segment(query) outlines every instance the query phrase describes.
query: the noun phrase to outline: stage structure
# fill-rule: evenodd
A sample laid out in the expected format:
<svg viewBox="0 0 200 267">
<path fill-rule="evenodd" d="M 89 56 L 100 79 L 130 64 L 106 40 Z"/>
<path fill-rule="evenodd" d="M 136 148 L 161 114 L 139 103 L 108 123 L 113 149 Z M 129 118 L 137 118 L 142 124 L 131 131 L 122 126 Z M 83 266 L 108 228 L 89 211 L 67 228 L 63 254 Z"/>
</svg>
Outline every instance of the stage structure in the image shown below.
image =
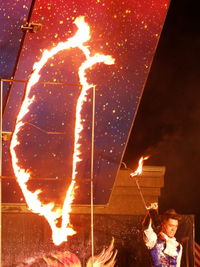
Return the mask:
<svg viewBox="0 0 200 267">
<path fill-rule="evenodd" d="M 68 242 L 64 243 L 61 247 L 55 247 L 51 240 L 51 232 L 45 220 L 41 217 L 34 214 L 28 210 L 26 205 L 21 203 L 3 203 L 2 207 L 3 229 L 3 234 L 2 238 L 3 244 L 3 258 L 6 267 L 13 263 L 21 263 L 31 258 L 36 260 L 37 259 L 44 263 L 43 256 L 50 257 L 59 252 L 62 255 L 65 251 L 69 251 L 76 255 L 84 266 L 91 255 L 90 214 L 91 210 L 90 205 L 72 205 L 72 222 L 78 234 L 71 237 Z M 114 246 L 113 253 L 117 248 L 116 266 L 123 267 L 123 266 L 130 267 L 134 266 L 138 267 L 145 266 L 149 267 L 149 259 L 147 251 L 142 240 L 141 227 L 141 223 L 146 212 L 138 194 L 138 190 L 135 181 L 130 178 L 130 170 L 121 170 L 116 178 L 109 202 L 107 205 L 94 205 L 94 239 L 95 255 L 99 254 L 104 247 L 108 247 L 113 237 L 114 239 Z M 148 204 L 154 202 L 158 202 L 161 191 L 164 186 L 164 179 L 165 167 L 155 166 L 144 166 L 143 173 L 139 176 L 141 189 Z M 183 245 L 183 250 L 182 267 L 193 266 L 194 216 L 190 215 L 182 215 L 182 220 L 177 233 L 177 238 Z"/>
<path fill-rule="evenodd" d="M 33 213 L 39 214 L 45 217 L 52 230 L 52 241 L 57 246 L 69 241 L 68 237 L 78 234 L 75 230 L 77 222 L 72 226 L 70 212 L 73 206 L 86 205 L 90 207 L 91 248 L 92 262 L 94 257 L 94 207 L 108 205 L 116 178 L 118 174 L 124 152 L 139 104 L 167 12 L 169 1 L 154 0 L 149 2 L 136 0 L 122 1 L 88 0 L 84 2 L 80 1 L 50 1 L 38 0 L 22 2 L 16 1 L 7 1 L 2 8 L 6 10 L 5 25 L 1 35 L 10 40 L 5 47 L 1 71 L 1 98 L 3 110 L 2 133 L 3 138 L 2 161 L 2 203 L 13 203 L 26 204 Z M 11 16 L 16 18 L 15 27 L 10 20 Z M 123 210 L 120 214 L 126 214 L 126 206 Z M 130 198 L 133 192 L 129 190 Z"/>
</svg>

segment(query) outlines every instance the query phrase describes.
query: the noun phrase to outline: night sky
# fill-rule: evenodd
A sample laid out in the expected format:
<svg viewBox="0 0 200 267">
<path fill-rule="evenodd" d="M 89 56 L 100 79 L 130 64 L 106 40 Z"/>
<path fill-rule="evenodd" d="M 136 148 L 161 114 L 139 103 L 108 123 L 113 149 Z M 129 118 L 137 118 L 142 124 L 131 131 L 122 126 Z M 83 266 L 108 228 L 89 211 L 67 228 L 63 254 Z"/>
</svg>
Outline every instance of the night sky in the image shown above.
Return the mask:
<svg viewBox="0 0 200 267">
<path fill-rule="evenodd" d="M 175 208 L 180 214 L 196 214 L 196 229 L 200 227 L 200 211 L 199 204 L 200 184 L 199 179 L 200 137 L 200 129 L 199 118 L 200 114 L 199 101 L 199 77 L 198 73 L 199 53 L 199 29 L 197 9 L 194 2 L 190 2 L 186 0 L 172 0 L 157 49 L 140 104 L 123 160 L 130 167 L 134 168 L 140 156 L 145 154 L 152 155 L 145 165 L 159 165 L 166 166 L 165 183 L 159 203 L 159 209 L 161 213 L 166 209 Z M 119 36 L 123 42 L 111 36 L 113 23 L 108 24 L 109 30 L 104 24 L 107 18 L 103 17 L 97 32 L 92 29 L 97 42 L 93 41 L 90 45 L 93 49 L 115 57 L 119 56 L 118 62 L 122 72 L 114 66 L 117 75 L 113 75 L 113 70 L 111 66 L 102 66 L 96 73 L 104 73 L 99 77 L 93 77 L 103 84 L 107 81 L 106 90 L 113 87 L 113 79 L 107 79 L 107 75 L 112 76 L 119 88 L 124 88 L 124 80 L 137 87 L 133 82 L 138 73 L 144 73 L 137 81 L 141 90 L 134 95 L 140 95 L 148 70 L 143 69 L 151 63 L 151 56 L 147 57 L 145 62 L 141 63 L 141 51 L 138 51 L 137 57 L 132 60 L 128 67 L 133 69 L 133 64 L 138 64 L 136 70 L 132 76 L 122 63 L 122 56 L 121 51 L 123 50 L 127 59 L 131 57 L 130 51 L 136 48 L 135 40 L 139 43 L 147 39 L 146 52 L 157 42 L 149 43 L 150 38 L 142 39 L 141 35 L 144 31 L 133 32 L 129 27 L 128 34 L 133 42 L 125 42 L 125 37 Z M 115 108 L 119 100 L 115 87 L 114 107 L 107 108 L 108 104 L 104 100 L 100 105 L 102 109 L 98 110 L 102 116 L 102 111 L 107 109 L 114 117 L 113 126 L 118 119 L 117 129 L 113 129 L 114 136 L 106 140 L 110 145 L 111 139 L 113 148 L 111 154 L 104 154 L 106 147 L 100 147 L 98 154 L 106 163 L 111 162 L 114 149 L 116 157 L 114 164 L 114 173 L 121 157 L 137 104 L 133 108 L 127 118 L 127 110 L 120 109 L 120 113 L 118 117 Z M 117 130 L 121 127 L 120 118 L 128 121 L 125 125 L 125 136 L 119 134 L 116 142 Z M 125 19 L 134 25 L 133 16 L 128 16 L 133 7 L 130 0 Z M 120 20 L 115 28 L 115 33 L 126 34 L 127 27 L 119 29 L 120 25 L 126 25 Z M 55 157 L 52 153 L 52 158 L 49 164 L 49 170 L 48 177 L 54 177 L 52 164 L 56 164 Z M 19 79 L 26 79 L 30 72 L 27 68 L 19 70 Z M 75 67 L 80 59 L 76 50 L 74 56 L 70 58 L 70 63 Z M 44 121 L 40 122 L 37 111 L 31 115 L 35 118 L 36 126 L 41 127 Z M 61 126 L 52 130 L 63 131 L 67 125 L 62 125 L 62 117 L 55 121 Z M 98 6 L 99 14 L 104 14 L 105 5 L 99 6 L 103 1 L 98 0 Z M 104 143 L 105 139 L 112 127 L 108 126 L 100 143 Z M 85 17 L 91 25 L 98 19 L 94 16 Z M 3 77 L 7 78 L 8 72 L 7 65 L 4 64 L 5 68 L 1 69 Z M 25 12 L 32 1 L 25 1 L 25 5 L 21 5 Z M 155 22 L 151 24 L 151 29 L 156 32 L 159 27 Z M 31 71 L 33 59 L 27 58 L 27 64 Z M 29 125 L 27 129 L 33 131 L 37 137 L 37 129 Z M 74 32 L 71 19 L 68 25 L 69 31 Z M 41 98 L 38 113 L 43 108 L 43 98 Z M 54 102 L 49 102 L 49 107 L 43 110 L 46 114 Z M 113 40 L 117 45 L 114 50 L 109 40 Z M 116 150 L 117 144 L 122 144 L 122 150 Z M 59 141 L 56 145 L 58 150 L 63 145 Z M 71 82 L 77 82 L 77 77 L 72 76 Z M 129 86 L 123 92 L 129 96 Z M 73 88 L 67 93 L 69 97 L 74 92 Z M 50 115 L 49 122 L 55 117 L 55 113 Z M 55 35 L 54 41 L 58 41 L 60 35 Z M 50 131 L 56 125 L 52 125 L 45 131 Z M 43 144 L 47 140 L 45 134 L 42 138 Z M 9 165 L 5 169 L 5 175 L 9 175 L 8 169 Z M 196 234 L 196 239 L 200 243 L 200 236 Z M 50 92 L 49 88 L 45 88 L 46 95 Z M 9 125 L 4 125 L 6 130 L 10 130 Z M 111 12 L 114 19 L 115 15 L 114 8 Z M 36 171 L 35 176 L 44 174 Z M 102 34 L 103 25 L 107 30 Z M 44 40 L 44 48 L 49 40 Z M 118 82 L 119 77 L 122 77 L 123 82 Z M 104 93 L 99 86 L 99 94 Z M 88 162 L 84 162 L 86 169 L 88 168 Z M 55 145 L 55 137 L 51 136 L 52 140 Z M 27 15 L 20 19 L 26 21 Z M 11 55 L 10 51 L 7 51 L 7 57 Z M 36 138 L 32 144 L 34 146 L 37 142 Z M 94 8 L 89 12 L 94 15 Z M 105 125 L 100 123 L 101 127 L 105 129 Z M 37 169 L 33 163 L 32 170 Z M 120 107 L 126 104 L 125 99 Z M 63 166 L 60 175 L 65 171 Z M 76 6 L 76 10 L 84 7 Z M 6 47 L 6 39 L 4 39 L 4 47 Z M 155 1 L 158 7 L 160 1 Z M 46 159 L 42 158 L 43 162 L 44 165 Z M 63 23 L 58 22 L 62 28 Z M 33 51 L 37 57 L 38 52 Z M 46 76 L 47 81 L 51 76 Z M 62 134 L 59 139 L 64 139 Z M 50 65 L 56 63 L 50 61 Z M 140 18 L 141 24 L 144 19 Z M 61 39 L 67 36 L 62 35 Z M 87 5 L 91 10 L 91 5 Z M 141 37 L 136 39 L 136 35 Z M 157 8 L 157 16 L 159 13 Z M 152 36 L 152 32 L 148 33 Z"/>
<path fill-rule="evenodd" d="M 199 88 L 200 83 L 199 72 L 199 62 L 200 56 L 199 47 L 200 43 L 199 26 L 199 17 L 197 5 L 197 1 L 192 2 L 185 0 L 176 0 L 171 3 L 162 33 L 152 66 L 132 131 L 124 159 L 130 167 L 134 165 L 141 154 L 151 154 L 150 159 L 144 164 L 166 166 L 165 183 L 159 202 L 159 209 L 161 213 L 168 208 L 175 208 L 177 212 L 184 214 L 192 214 L 196 215 L 196 240 L 200 243 L 200 178 L 199 180 L 200 166 L 199 162 L 200 156 L 200 110 L 199 99 L 200 95 Z M 133 157 L 134 164 L 130 161 Z"/>
</svg>

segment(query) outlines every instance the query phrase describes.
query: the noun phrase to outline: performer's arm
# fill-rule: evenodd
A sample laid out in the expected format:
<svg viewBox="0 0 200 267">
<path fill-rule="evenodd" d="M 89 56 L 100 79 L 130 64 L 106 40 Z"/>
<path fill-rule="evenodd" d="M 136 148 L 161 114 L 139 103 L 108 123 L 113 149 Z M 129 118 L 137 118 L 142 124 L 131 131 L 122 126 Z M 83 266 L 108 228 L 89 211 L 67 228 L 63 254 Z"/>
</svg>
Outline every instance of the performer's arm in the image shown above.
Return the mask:
<svg viewBox="0 0 200 267">
<path fill-rule="evenodd" d="M 155 245 L 157 240 L 157 236 L 155 232 L 154 232 L 152 227 L 151 224 L 151 218 L 149 223 L 148 228 L 147 228 L 143 231 L 144 233 L 144 238 L 143 236 L 145 244 L 149 250 L 150 249 L 153 248 Z"/>
</svg>

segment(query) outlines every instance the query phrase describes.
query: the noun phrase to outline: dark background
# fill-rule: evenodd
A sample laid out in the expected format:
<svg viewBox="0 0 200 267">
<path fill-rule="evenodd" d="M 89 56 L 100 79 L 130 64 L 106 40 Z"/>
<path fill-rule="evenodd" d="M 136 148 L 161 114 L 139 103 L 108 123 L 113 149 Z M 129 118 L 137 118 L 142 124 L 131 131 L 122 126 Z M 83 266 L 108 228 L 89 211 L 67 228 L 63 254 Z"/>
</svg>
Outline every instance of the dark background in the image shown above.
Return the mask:
<svg viewBox="0 0 200 267">
<path fill-rule="evenodd" d="M 144 164 L 149 165 L 166 165 L 165 186 L 162 191 L 159 204 L 159 209 L 160 213 L 169 208 L 175 208 L 177 212 L 184 214 L 194 214 L 196 218 L 196 241 L 200 243 L 200 234 L 197 230 L 200 226 L 200 209 L 199 204 L 200 196 L 200 182 L 199 178 L 200 166 L 199 162 L 200 156 L 200 98 L 199 58 L 200 37 L 199 28 L 200 24 L 199 19 L 199 10 L 197 7 L 197 1 L 179 0 L 173 0 L 171 3 L 161 36 L 139 108 L 134 124 L 123 160 L 130 167 L 134 168 L 140 155 L 146 154 L 151 155 L 150 159 Z"/>
</svg>

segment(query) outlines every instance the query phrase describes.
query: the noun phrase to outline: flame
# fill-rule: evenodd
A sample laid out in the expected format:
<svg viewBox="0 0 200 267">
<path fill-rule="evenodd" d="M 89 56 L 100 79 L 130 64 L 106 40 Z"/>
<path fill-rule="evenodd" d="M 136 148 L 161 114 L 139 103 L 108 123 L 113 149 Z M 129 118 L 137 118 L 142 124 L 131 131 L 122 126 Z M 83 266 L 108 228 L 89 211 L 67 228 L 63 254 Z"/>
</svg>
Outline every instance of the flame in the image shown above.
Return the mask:
<svg viewBox="0 0 200 267">
<path fill-rule="evenodd" d="M 114 238 L 112 238 L 112 240 L 108 248 L 104 248 L 99 255 L 95 255 L 94 257 L 90 257 L 87 262 L 86 265 L 82 265 L 78 257 L 73 253 L 67 250 L 63 251 L 57 251 L 51 252 L 48 254 L 44 254 L 39 256 L 33 257 L 28 258 L 23 261 L 20 266 L 23 264 L 24 266 L 28 266 L 32 265 L 37 266 L 35 265 L 42 261 L 41 260 L 45 262 L 47 264 L 44 266 L 53 267 L 57 266 L 74 267 L 79 267 L 83 266 L 90 267 L 114 267 L 114 266 L 116 262 L 116 257 L 118 252 L 114 247 Z"/>
<path fill-rule="evenodd" d="M 86 267 L 104 267 L 102 266 L 109 267 L 114 267 L 114 266 L 116 262 L 117 250 L 114 250 L 114 239 L 113 237 L 109 247 L 106 249 L 104 248 L 100 254 L 93 257 L 95 258 L 93 260 L 92 257 L 89 258 L 87 262 Z"/>
<path fill-rule="evenodd" d="M 98 63 L 103 63 L 109 65 L 114 64 L 114 60 L 111 56 L 99 54 L 97 53 L 92 56 L 90 55 L 90 51 L 88 47 L 83 44 L 91 38 L 89 25 L 84 20 L 84 16 L 76 18 L 74 22 L 78 28 L 76 34 L 65 42 L 61 42 L 50 50 L 46 50 L 44 51 L 40 60 L 34 64 L 32 73 L 28 81 L 25 93 L 25 96 L 16 120 L 15 128 L 11 140 L 10 149 L 14 173 L 23 193 L 28 206 L 31 211 L 45 217 L 52 229 L 52 239 L 55 245 L 60 245 L 62 242 L 67 241 L 67 237 L 76 233 L 73 229 L 70 223 L 70 218 L 71 206 L 75 195 L 77 168 L 77 163 L 81 161 L 80 140 L 80 135 L 83 129 L 81 113 L 84 102 L 88 99 L 86 97 L 89 89 L 94 88 L 94 85 L 87 82 L 86 73 L 87 69 Z M 35 96 L 30 97 L 31 88 L 40 80 L 40 72 L 49 59 L 61 51 L 78 47 L 84 54 L 86 59 L 81 65 L 78 72 L 81 86 L 82 84 L 82 89 L 78 98 L 76 108 L 76 117 L 74 133 L 74 148 L 73 157 L 72 178 L 71 183 L 66 193 L 66 194 L 62 209 L 55 207 L 55 203 L 51 203 L 45 204 L 40 201 L 39 196 L 42 191 L 40 189 L 33 192 L 28 190 L 27 183 L 31 176 L 30 172 L 20 167 L 15 148 L 20 144 L 18 139 L 18 135 L 24 124 L 23 121 L 24 116 L 29 112 L 30 105 L 34 102 Z M 61 217 L 61 226 L 57 227 L 57 220 Z"/>
<path fill-rule="evenodd" d="M 144 156 L 146 157 L 142 156 L 139 161 L 138 164 L 138 168 L 132 173 L 129 175 L 132 177 L 136 176 L 141 174 L 142 172 L 144 161 L 145 160 L 146 160 L 150 157 L 148 156 Z"/>
</svg>

